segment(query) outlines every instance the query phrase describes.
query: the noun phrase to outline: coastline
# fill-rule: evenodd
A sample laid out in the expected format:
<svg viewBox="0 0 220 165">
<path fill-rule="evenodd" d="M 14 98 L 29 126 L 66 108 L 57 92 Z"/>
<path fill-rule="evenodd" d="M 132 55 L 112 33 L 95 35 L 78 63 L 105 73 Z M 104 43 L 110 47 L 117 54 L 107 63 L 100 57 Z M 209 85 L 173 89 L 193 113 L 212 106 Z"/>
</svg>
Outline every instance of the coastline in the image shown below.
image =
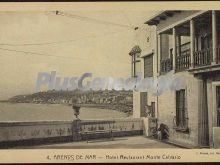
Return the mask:
<svg viewBox="0 0 220 165">
<path fill-rule="evenodd" d="M 133 112 L 131 108 L 130 109 L 128 105 L 122 105 L 110 104 L 112 105 L 106 104 L 92 104 L 80 103 L 82 104 L 77 104 L 81 107 L 91 108 L 95 108 L 111 110 L 117 111 L 125 113 L 129 116 L 132 115 L 132 111 Z M 15 103 L 20 104 L 18 103 L 40 104 L 44 105 L 45 104 L 51 105 L 56 104 L 61 105 L 72 106 L 72 104 L 66 103 L 56 103 L 40 102 L 15 102 L 8 100 L 0 100 L 0 103 L 8 103 L 17 104 Z"/>
</svg>

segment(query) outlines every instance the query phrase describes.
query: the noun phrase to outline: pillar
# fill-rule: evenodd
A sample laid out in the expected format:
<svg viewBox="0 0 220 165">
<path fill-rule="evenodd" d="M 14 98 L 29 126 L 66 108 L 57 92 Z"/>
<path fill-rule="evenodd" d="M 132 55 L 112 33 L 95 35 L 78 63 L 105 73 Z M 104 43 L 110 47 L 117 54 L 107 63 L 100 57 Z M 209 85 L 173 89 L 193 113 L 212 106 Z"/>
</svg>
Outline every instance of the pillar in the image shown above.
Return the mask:
<svg viewBox="0 0 220 165">
<path fill-rule="evenodd" d="M 177 53 L 180 57 L 181 53 L 181 36 L 179 35 L 177 35 L 178 42 L 177 51 L 179 53 Z"/>
<path fill-rule="evenodd" d="M 200 90 L 199 99 L 199 118 L 198 133 L 199 137 L 198 138 L 200 147 L 208 147 L 209 145 L 209 127 L 208 122 L 209 124 L 208 116 L 209 118 L 208 109 L 207 92 L 207 79 L 202 77 L 200 81 L 199 79 L 199 92 Z"/>
<path fill-rule="evenodd" d="M 161 34 L 157 34 L 157 74 L 159 77 L 161 69 L 161 67 L 160 69 L 161 57 Z"/>
<path fill-rule="evenodd" d="M 134 71 L 133 64 L 133 56 L 131 56 L 131 77 L 133 77 L 133 69 Z"/>
<path fill-rule="evenodd" d="M 216 20 L 216 11 L 213 10 L 212 13 L 212 42 L 213 48 L 212 46 L 213 55 L 212 64 L 216 64 L 217 58 L 217 49 L 216 51 L 217 45 L 217 35 Z"/>
<path fill-rule="evenodd" d="M 194 66 L 194 57 L 195 43 L 195 32 L 194 21 L 192 18 L 190 21 L 190 55 L 191 63 L 190 68 L 193 68 Z"/>
<path fill-rule="evenodd" d="M 173 42 L 173 60 L 172 58 L 173 66 L 173 70 L 175 70 L 175 66 L 176 62 L 175 63 L 176 53 L 176 29 L 177 28 L 173 27 L 173 40 L 172 38 Z"/>
</svg>

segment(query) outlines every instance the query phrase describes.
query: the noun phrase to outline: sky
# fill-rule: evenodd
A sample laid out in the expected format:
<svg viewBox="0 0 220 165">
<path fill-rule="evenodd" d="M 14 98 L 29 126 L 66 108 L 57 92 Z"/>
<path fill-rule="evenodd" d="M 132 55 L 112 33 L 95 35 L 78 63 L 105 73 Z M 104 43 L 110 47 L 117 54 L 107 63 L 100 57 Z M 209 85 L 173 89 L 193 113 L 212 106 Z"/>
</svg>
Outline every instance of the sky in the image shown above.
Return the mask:
<svg viewBox="0 0 220 165">
<path fill-rule="evenodd" d="M 0 18 L 1 22 L 0 31 L 0 75 L 1 79 L 0 84 L 0 100 L 7 99 L 13 96 L 23 94 L 29 94 L 34 92 L 37 76 L 39 72 L 47 72 L 56 71 L 57 75 L 62 78 L 66 76 L 71 77 L 80 76 L 86 72 L 93 73 L 93 77 L 109 77 L 120 78 L 118 77 L 129 78 L 131 71 L 130 57 L 128 54 L 132 47 L 139 43 L 139 38 L 146 29 L 144 23 L 148 18 L 155 14 L 155 12 L 145 11 L 95 11 L 96 10 L 88 11 L 71 11 L 62 11 L 63 15 L 50 11 L 21 11 L 17 12 L 7 11 L 8 12 L 0 11 Z M 136 31 L 132 28 L 137 26 L 141 27 Z M 86 17 L 92 18 L 93 20 L 85 18 Z"/>
</svg>

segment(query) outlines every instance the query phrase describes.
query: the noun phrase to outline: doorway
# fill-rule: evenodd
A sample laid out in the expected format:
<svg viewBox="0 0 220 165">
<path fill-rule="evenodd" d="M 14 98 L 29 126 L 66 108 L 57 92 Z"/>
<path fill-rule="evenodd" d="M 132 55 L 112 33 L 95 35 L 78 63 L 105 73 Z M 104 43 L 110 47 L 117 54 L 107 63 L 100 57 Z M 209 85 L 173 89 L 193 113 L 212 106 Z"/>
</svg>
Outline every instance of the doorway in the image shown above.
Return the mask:
<svg viewBox="0 0 220 165">
<path fill-rule="evenodd" d="M 220 127 L 220 86 L 217 86 L 216 89 L 216 108 L 217 114 L 216 112 L 217 116 L 217 127 Z"/>
<path fill-rule="evenodd" d="M 204 78 L 201 82 L 200 87 L 200 96 L 199 94 L 200 101 L 199 114 L 200 112 L 199 123 L 199 142 L 201 147 L 208 147 L 209 145 L 209 128 L 208 109 L 207 86 L 207 79 Z"/>
<path fill-rule="evenodd" d="M 141 112 L 140 117 L 146 117 L 146 107 L 145 107 L 147 104 L 147 92 L 141 92 L 140 94 L 141 100 L 140 98 L 140 103 L 141 107 L 139 108 L 141 108 Z"/>
</svg>

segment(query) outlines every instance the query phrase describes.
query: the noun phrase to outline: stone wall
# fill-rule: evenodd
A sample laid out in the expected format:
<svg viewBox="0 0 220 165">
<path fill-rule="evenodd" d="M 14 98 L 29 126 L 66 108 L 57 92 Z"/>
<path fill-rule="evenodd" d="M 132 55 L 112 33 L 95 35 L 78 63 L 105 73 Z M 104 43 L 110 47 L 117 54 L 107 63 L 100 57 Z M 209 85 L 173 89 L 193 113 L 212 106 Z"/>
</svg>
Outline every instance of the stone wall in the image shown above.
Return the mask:
<svg viewBox="0 0 220 165">
<path fill-rule="evenodd" d="M 0 142 L 7 141 L 12 141 L 29 139 L 44 138 L 52 137 L 67 136 L 72 136 L 72 125 L 73 127 L 72 121 L 50 121 L 50 122 L 43 121 L 41 122 L 1 122 L 0 125 Z"/>
<path fill-rule="evenodd" d="M 178 72 L 180 73 L 175 73 L 175 75 L 180 76 L 182 81 L 182 89 L 186 90 L 186 100 L 188 116 L 188 124 L 189 130 L 188 132 L 178 131 L 175 128 L 174 118 L 176 115 L 176 92 L 174 91 L 165 91 L 162 95 L 158 97 L 158 124 L 162 123 L 168 126 L 169 128 L 169 141 L 175 143 L 188 147 L 193 147 L 198 146 L 198 129 L 199 125 L 198 124 L 199 120 L 198 119 L 199 102 L 198 98 L 199 94 L 199 88 L 198 86 L 199 80 L 193 77 L 194 76 L 187 72 Z"/>
<path fill-rule="evenodd" d="M 106 130 L 107 133 L 109 129 L 114 129 L 119 131 L 114 132 L 114 136 L 122 136 L 139 135 L 143 133 L 142 120 L 140 119 L 114 119 L 110 120 L 85 120 L 63 121 L 50 121 L 28 122 L 0 122 L 0 148 L 8 148 L 14 146 L 33 145 L 45 143 L 60 142 L 74 141 L 83 140 L 83 136 L 80 136 L 79 131 L 93 130 L 95 138 L 101 138 L 102 136 L 97 134 L 95 130 Z"/>
<path fill-rule="evenodd" d="M 140 118 L 142 113 L 141 110 L 141 103 L 140 92 L 138 92 L 134 91 L 133 94 L 133 117 L 136 118 Z"/>
<path fill-rule="evenodd" d="M 191 74 L 186 71 L 184 72 L 179 72 L 175 73 L 175 75 L 181 78 L 182 85 L 182 89 L 186 90 L 187 99 L 186 103 L 187 101 L 188 121 L 189 130 L 188 132 L 178 131 L 175 127 L 174 118 L 176 115 L 176 92 L 174 91 L 168 90 L 170 91 L 165 91 L 157 98 L 158 97 L 152 95 L 152 93 L 148 92 L 147 99 L 145 104 L 149 105 L 152 103 L 150 102 L 155 102 L 156 116 L 158 120 L 158 125 L 162 123 L 168 126 L 169 128 L 169 138 L 170 142 L 176 143 L 188 147 L 195 147 L 199 145 L 198 139 L 199 117 L 199 84 L 199 80 L 196 78 Z M 133 106 L 133 117 L 144 117 L 140 115 L 142 110 L 141 106 L 141 97 L 140 92 L 134 92 L 133 101 L 134 101 Z"/>
</svg>

